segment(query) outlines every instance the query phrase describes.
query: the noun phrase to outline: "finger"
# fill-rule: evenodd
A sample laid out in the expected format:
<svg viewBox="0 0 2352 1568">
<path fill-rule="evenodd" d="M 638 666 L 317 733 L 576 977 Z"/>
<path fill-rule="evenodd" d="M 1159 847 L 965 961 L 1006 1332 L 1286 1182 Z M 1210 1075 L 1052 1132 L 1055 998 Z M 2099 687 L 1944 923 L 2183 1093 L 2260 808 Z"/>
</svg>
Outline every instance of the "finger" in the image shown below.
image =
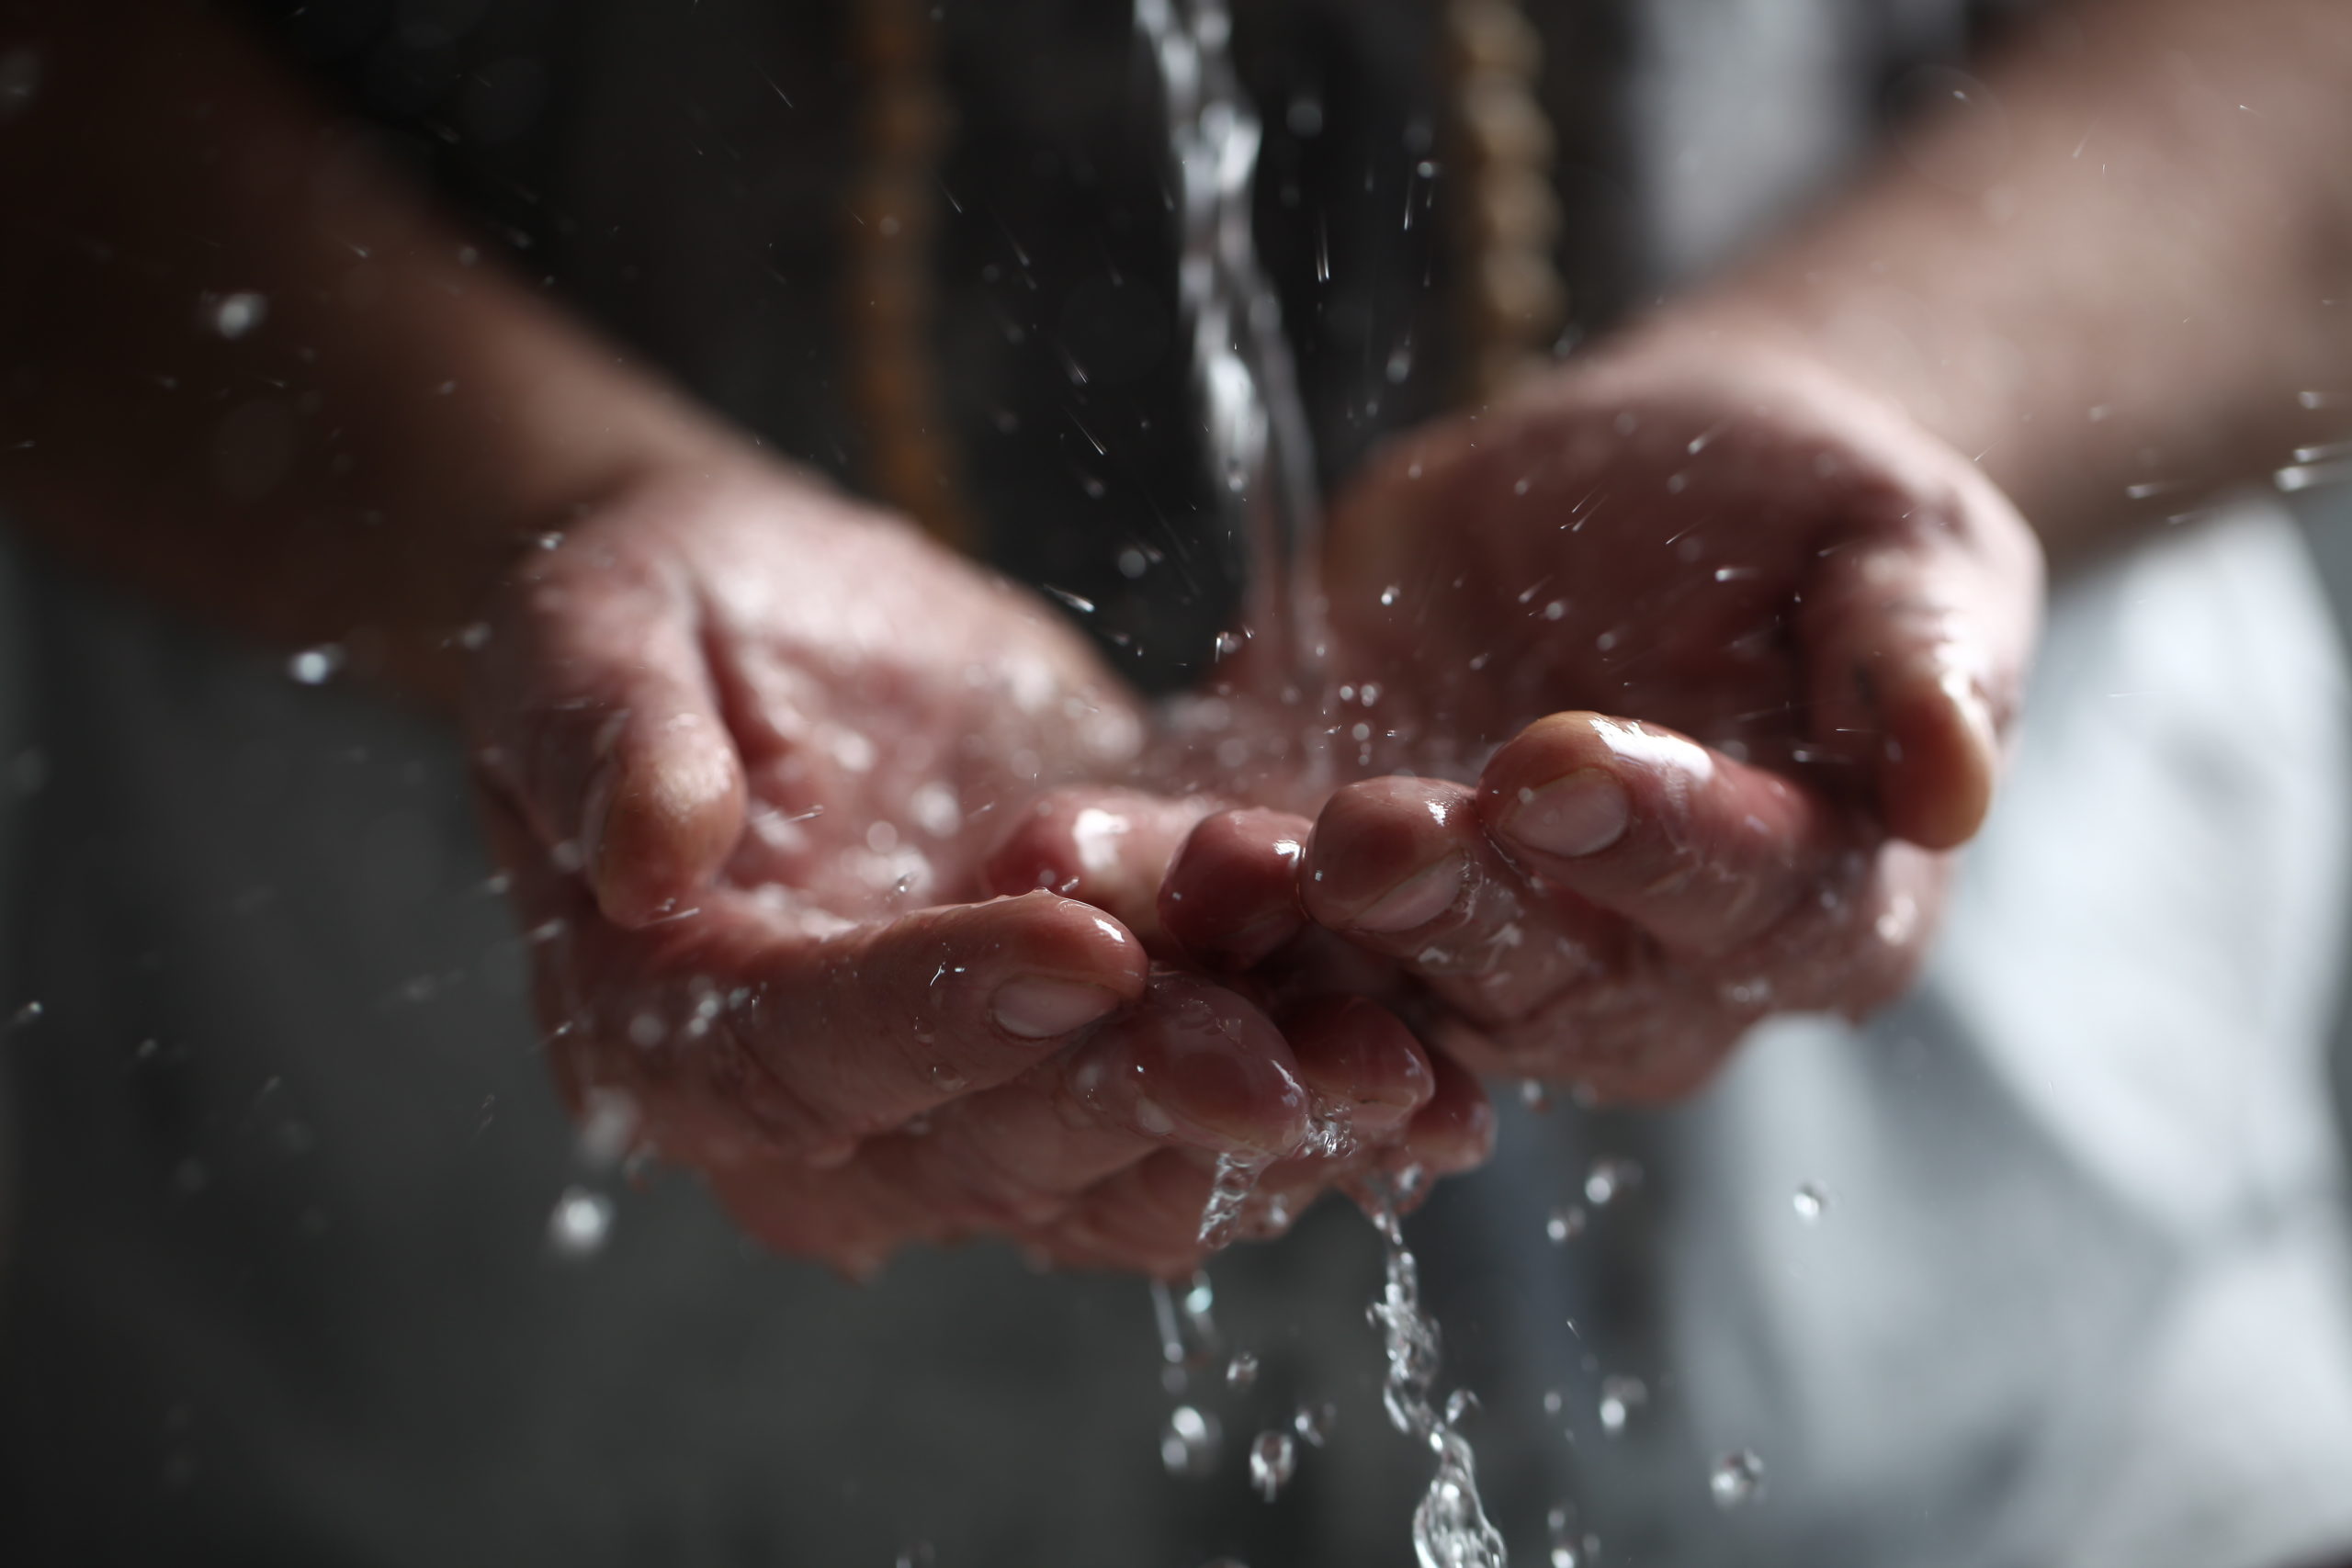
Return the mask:
<svg viewBox="0 0 2352 1568">
<path fill-rule="evenodd" d="M 983 886 L 992 893 L 1009 895 L 1042 888 L 1079 900 L 1112 914 L 1135 933 L 1156 956 L 1173 951 L 1161 925 L 1158 897 L 1170 863 L 1197 823 L 1216 804 L 1204 798 L 1170 798 L 1120 788 L 1074 787 L 1053 791 L 1037 800 L 1023 816 L 982 867 Z"/>
<path fill-rule="evenodd" d="M 742 767 L 706 670 L 698 605 L 676 572 L 595 544 L 577 544 L 529 558 L 479 658 L 469 695 L 470 720 L 489 773 L 520 802 L 534 831 L 549 846 L 569 844 L 606 917 L 626 927 L 644 924 L 679 908 L 715 873 L 741 835 L 746 804 Z"/>
<path fill-rule="evenodd" d="M 1626 962 L 1604 978 L 1571 988 L 1530 1016 L 1493 1032 L 1490 1040 L 1448 1039 L 1447 1047 L 1481 1070 L 1567 1079 L 1589 1099 L 1611 1102 L 1663 1103 L 1684 1098 L 1708 1083 L 1748 1029 L 1770 1011 L 1833 1011 L 1858 1019 L 1902 995 L 1917 973 L 1951 870 L 1951 857 L 1888 840 L 1871 853 L 1856 848 L 1832 856 L 1806 896 L 1753 942 L 1693 967 L 1655 945 L 1630 949 Z"/>
<path fill-rule="evenodd" d="M 1418 1202 L 1433 1179 L 1475 1168 L 1490 1156 L 1496 1128 L 1492 1108 L 1476 1077 L 1441 1054 L 1431 1054 L 1424 1100 L 1409 1117 L 1343 1159 L 1301 1158 L 1279 1161 L 1260 1176 L 1235 1233 L 1255 1240 L 1283 1235 L 1326 1191 L 1355 1188 L 1377 1171 L 1391 1180 L 1409 1168 L 1420 1172 L 1412 1188 Z M 1173 1279 L 1191 1272 L 1202 1261 L 1201 1220 L 1214 1178 L 1211 1166 L 1190 1150 L 1162 1150 L 1091 1188 L 1062 1217 L 1033 1238 L 1063 1266 L 1119 1269 Z"/>
<path fill-rule="evenodd" d="M 1080 1192 L 1175 1142 L 1209 1155 L 1232 1154 L 1268 1162 L 1299 1146 L 1307 1135 L 1310 1102 L 1295 1057 L 1275 1025 L 1239 996 L 1191 976 L 1155 976 L 1148 997 L 1074 1049 L 1015 1082 L 957 1100 L 930 1118 L 927 1129 L 875 1141 L 866 1153 L 899 1184 L 924 1194 L 944 1212 L 975 1224 L 1035 1226 L 1057 1217 Z"/>
<path fill-rule="evenodd" d="M 555 935 L 544 961 L 591 981 L 569 999 L 571 1048 L 622 1088 L 635 1081 L 706 1145 L 704 1154 L 672 1149 L 679 1158 L 721 1157 L 729 1151 L 707 1146 L 714 1122 L 729 1123 L 763 1146 L 828 1165 L 846 1160 L 860 1140 L 976 1089 L 1015 1078 L 1145 990 L 1148 964 L 1134 937 L 1102 912 L 1047 894 L 931 909 L 824 937 L 797 933 L 747 895 L 726 893 L 695 916 L 642 933 L 619 931 L 590 913 Z"/>
<path fill-rule="evenodd" d="M 1401 1130 L 1434 1095 L 1435 1079 L 1428 1055 L 1408 1027 L 1389 1010 L 1358 996 L 1324 998 L 1283 1016 L 1283 1030 L 1309 1095 L 1347 1141 L 1381 1142 Z"/>
<path fill-rule="evenodd" d="M 1626 919 L 1675 953 L 1692 956 L 1716 954 L 1752 941 L 1824 882 L 1833 857 L 1851 848 L 1853 836 L 1837 810 L 1815 794 L 1776 773 L 1735 761 L 1661 727 L 1587 713 L 1565 713 L 1539 720 L 1502 747 L 1481 775 L 1478 817 L 1512 860 L 1555 886 Z"/>
<path fill-rule="evenodd" d="M 1563 900 L 1535 897 L 1522 874 L 1504 859 L 1482 829 L 1469 788 L 1445 781 L 1391 777 L 1361 782 L 1336 792 L 1316 821 L 1302 864 L 1302 899 L 1309 917 L 1359 946 L 1393 960 L 1445 1000 L 1481 1022 L 1516 1017 L 1603 964 L 1619 936 L 1610 923 Z"/>
<path fill-rule="evenodd" d="M 1990 806 L 2008 731 L 2019 708 L 2038 602 L 2039 556 L 2005 502 L 1996 497 L 1935 525 L 1916 517 L 1903 538 L 1833 548 L 1806 592 L 1802 623 L 1815 739 L 1829 753 L 1863 763 L 1888 830 L 1926 849 L 1951 849 L 1974 834 Z M 1990 508 L 1991 520 L 1971 525 L 1967 517 Z"/>
<path fill-rule="evenodd" d="M 1159 923 L 1173 942 L 1202 964 L 1229 971 L 1249 970 L 1296 938 L 1307 921 L 1299 897 L 1297 868 L 1311 825 L 1306 818 L 1264 808 L 1219 812 L 1201 819 L 1183 842 L 1158 894 Z"/>
</svg>

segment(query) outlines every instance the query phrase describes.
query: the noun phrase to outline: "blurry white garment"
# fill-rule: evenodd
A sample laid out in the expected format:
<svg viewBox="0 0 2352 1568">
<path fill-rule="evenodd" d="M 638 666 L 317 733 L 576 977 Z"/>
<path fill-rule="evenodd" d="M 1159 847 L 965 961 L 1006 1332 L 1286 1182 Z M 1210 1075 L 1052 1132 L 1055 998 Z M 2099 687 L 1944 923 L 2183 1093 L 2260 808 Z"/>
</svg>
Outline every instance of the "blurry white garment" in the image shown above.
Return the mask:
<svg viewBox="0 0 2352 1568">
<path fill-rule="evenodd" d="M 1966 872 L 1926 985 L 1896 1012 L 1865 1029 L 1785 1020 L 1758 1032 L 1724 1083 L 1662 1136 L 1663 1306 L 1674 1325 L 1660 1358 L 1679 1393 L 1658 1443 L 1687 1448 L 1679 1462 L 1594 1467 L 1590 1490 L 1626 1498 L 1674 1562 L 2270 1568 L 2352 1553 L 2352 1298 L 2342 1167 L 2326 1074 L 2344 939 L 2348 768 L 2345 670 L 2335 630 L 2292 525 L 2276 508 L 2248 507 L 2113 564 L 2066 592 L 2053 619 L 2013 775 Z M 1748 1446 L 1766 1458 L 1770 1503 L 1716 1522 L 1696 1507 L 1706 1456 Z M 1808 1224 L 1792 1204 L 1805 1182 L 1827 1194 L 1827 1212 Z"/>
</svg>

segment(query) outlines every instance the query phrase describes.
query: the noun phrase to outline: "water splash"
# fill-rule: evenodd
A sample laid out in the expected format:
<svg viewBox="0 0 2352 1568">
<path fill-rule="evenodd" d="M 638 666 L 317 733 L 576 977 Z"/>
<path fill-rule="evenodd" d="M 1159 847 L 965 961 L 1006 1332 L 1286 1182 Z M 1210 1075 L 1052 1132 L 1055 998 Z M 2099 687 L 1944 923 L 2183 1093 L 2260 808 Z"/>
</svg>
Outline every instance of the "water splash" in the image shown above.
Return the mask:
<svg viewBox="0 0 2352 1568">
<path fill-rule="evenodd" d="M 1321 606 L 1311 566 L 1320 528 L 1312 441 L 1276 292 L 1258 262 L 1251 220 L 1253 179 L 1263 134 L 1229 56 L 1231 19 L 1224 0 L 1136 0 L 1136 23 L 1157 71 L 1179 190 L 1179 296 L 1192 335 L 1194 393 L 1200 404 L 1216 491 L 1232 540 L 1249 562 L 1250 579 L 1242 640 L 1259 642 L 1279 668 L 1306 675 L 1319 663 Z"/>
<path fill-rule="evenodd" d="M 1383 1405 L 1396 1430 L 1430 1447 L 1438 1461 L 1430 1483 L 1412 1517 L 1412 1540 L 1419 1568 L 1506 1568 L 1508 1554 L 1503 1539 L 1486 1515 L 1477 1488 L 1473 1447 L 1455 1426 L 1467 1403 L 1450 1401 L 1443 1416 L 1431 1403 L 1431 1392 L 1441 1362 L 1440 1330 L 1421 1308 L 1417 1259 L 1406 1246 L 1398 1215 L 1398 1192 L 1375 1186 L 1369 1212 L 1385 1244 L 1384 1288 L 1369 1312 L 1381 1333 L 1387 1371 L 1383 1388 Z"/>
<path fill-rule="evenodd" d="M 1217 1156 L 1209 1193 L 1204 1207 L 1198 1231 L 1198 1241 L 1204 1252 L 1221 1249 L 1232 1239 L 1244 1208 L 1263 1171 L 1272 1164 L 1271 1159 L 1261 1155 L 1227 1153 Z"/>
</svg>

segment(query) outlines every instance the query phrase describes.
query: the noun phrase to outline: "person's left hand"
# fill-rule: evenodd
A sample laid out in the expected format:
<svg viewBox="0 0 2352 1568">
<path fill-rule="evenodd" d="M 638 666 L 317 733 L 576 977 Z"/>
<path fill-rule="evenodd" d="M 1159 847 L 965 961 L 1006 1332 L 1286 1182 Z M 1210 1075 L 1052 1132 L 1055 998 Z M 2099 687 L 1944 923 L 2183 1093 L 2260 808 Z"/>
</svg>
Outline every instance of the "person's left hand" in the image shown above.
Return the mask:
<svg viewBox="0 0 2352 1568">
<path fill-rule="evenodd" d="M 1334 705 L 1326 733 L 1352 782 L 1296 815 L 1211 818 L 1177 859 L 1162 909 L 1173 941 L 1209 960 L 1244 968 L 1317 929 L 1395 968 L 1366 985 L 1477 1069 L 1566 1078 L 1602 1099 L 1670 1099 L 1702 1084 L 1747 1027 L 1770 1011 L 1868 1011 L 1899 995 L 1916 970 L 1943 897 L 1951 850 L 1974 833 L 1990 804 L 2039 622 L 2039 547 L 2016 513 L 1964 457 L 1797 352 L 1755 340 L 1652 330 L 1487 413 L 1419 432 L 1384 456 L 1336 511 L 1328 555 Z"/>
</svg>

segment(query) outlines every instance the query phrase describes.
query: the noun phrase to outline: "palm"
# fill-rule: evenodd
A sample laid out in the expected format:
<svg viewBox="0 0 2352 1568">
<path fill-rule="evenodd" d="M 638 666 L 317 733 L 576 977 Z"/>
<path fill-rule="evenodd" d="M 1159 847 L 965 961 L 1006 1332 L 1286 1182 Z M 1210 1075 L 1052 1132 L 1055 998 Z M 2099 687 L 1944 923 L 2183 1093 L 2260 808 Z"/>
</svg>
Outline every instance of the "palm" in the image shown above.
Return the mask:
<svg viewBox="0 0 2352 1568">
<path fill-rule="evenodd" d="M 857 517 L 814 541 L 754 504 L 711 515 L 673 536 L 706 602 L 705 642 L 724 718 L 740 749 L 748 796 L 745 829 L 721 874 L 720 886 L 773 898 L 780 889 L 815 910 L 854 920 L 982 897 L 980 864 L 1023 801 L 1057 784 L 1112 777 L 1129 765 L 1141 730 L 1134 702 L 1069 631 L 1043 608 L 967 570 L 894 524 Z"/>
</svg>

